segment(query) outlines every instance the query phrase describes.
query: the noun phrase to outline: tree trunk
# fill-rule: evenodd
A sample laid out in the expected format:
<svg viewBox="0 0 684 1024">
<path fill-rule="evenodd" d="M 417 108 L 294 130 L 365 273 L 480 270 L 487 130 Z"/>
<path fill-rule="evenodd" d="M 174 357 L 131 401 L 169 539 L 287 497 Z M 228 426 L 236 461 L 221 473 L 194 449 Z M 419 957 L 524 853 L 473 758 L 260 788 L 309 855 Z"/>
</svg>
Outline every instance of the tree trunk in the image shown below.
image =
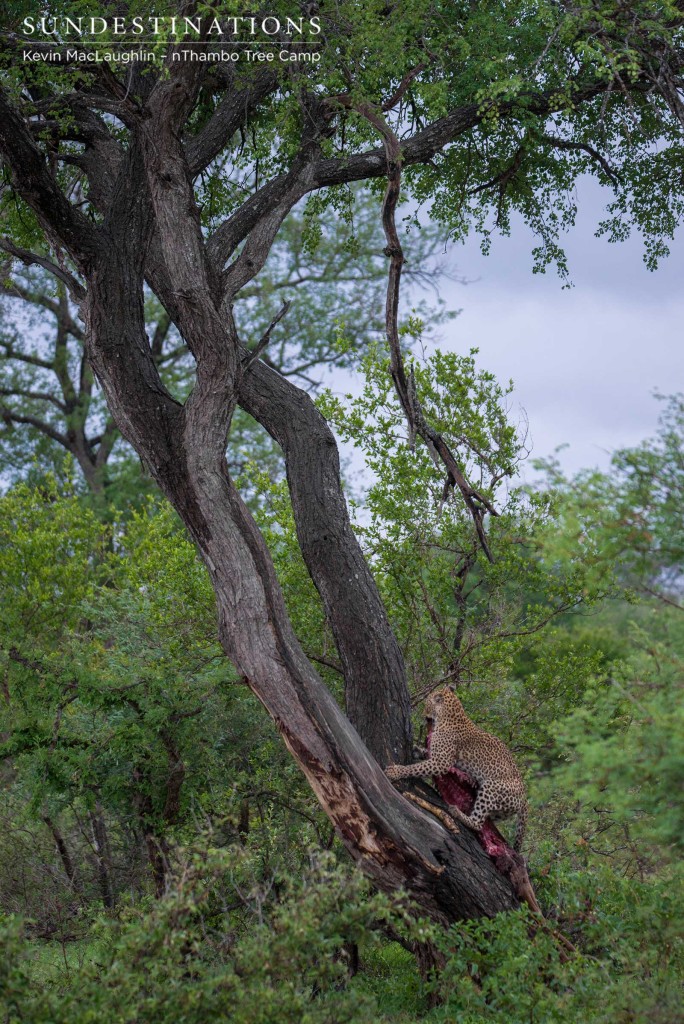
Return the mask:
<svg viewBox="0 0 684 1024">
<path fill-rule="evenodd" d="M 142 831 L 148 863 L 154 887 L 155 896 L 159 898 L 165 894 L 168 863 L 168 846 L 163 836 L 159 834 L 155 826 L 156 820 L 150 790 L 151 783 L 148 769 L 145 764 L 138 764 L 133 771 L 134 795 L 134 804 L 136 808 L 138 819 Z"/>
<path fill-rule="evenodd" d="M 340 481 L 339 459 L 335 437 L 309 395 L 260 361 L 242 378 L 238 403 L 261 423 L 283 450 L 298 539 L 310 575 L 319 592 L 340 654 L 345 680 L 345 705 L 347 714 L 375 758 L 383 765 L 406 762 L 412 749 L 411 709 L 403 659 L 371 572 L 352 529 Z"/>
<path fill-rule="evenodd" d="M 268 711 L 354 860 L 386 892 L 404 888 L 417 902 L 422 912 L 441 922 L 496 913 L 518 905 L 509 883 L 498 873 L 467 829 L 454 837 L 428 815 L 414 807 L 393 788 L 304 655 L 292 631 L 267 547 L 228 474 L 223 454 L 231 401 L 219 383 L 229 377 L 231 368 L 214 365 L 210 373 L 198 367 L 198 386 L 183 410 L 166 395 L 158 380 L 153 388 L 145 380 L 150 368 L 135 367 L 129 353 L 145 353 L 142 307 L 128 277 L 130 263 L 109 258 L 89 290 L 86 313 L 90 352 L 119 428 L 138 451 L 181 516 L 207 565 L 216 595 L 220 639 L 226 653 Z M 224 327 L 213 351 L 227 348 Z M 130 339 L 123 361 L 122 339 Z"/>
<path fill-rule="evenodd" d="M 107 830 L 101 808 L 98 803 L 95 809 L 89 812 L 93 844 L 96 859 L 98 882 L 103 904 L 108 909 L 113 909 L 115 902 L 114 889 L 111 874 L 111 858 Z"/>
<path fill-rule="evenodd" d="M 168 770 L 165 791 L 165 798 L 162 818 L 168 827 L 177 823 L 181 807 L 181 795 L 183 784 L 185 780 L 185 765 L 176 742 L 169 729 L 163 729 L 159 735 L 166 751 L 168 760 Z"/>
<path fill-rule="evenodd" d="M 65 873 L 73 889 L 80 895 L 82 895 L 82 886 L 72 859 L 65 839 L 55 821 L 49 815 L 43 815 L 42 819 L 52 835 L 57 850 Z"/>
<path fill-rule="evenodd" d="M 73 208 L 55 186 L 26 128 L 5 103 L 5 130 L 0 139 L 12 167 L 13 182 L 36 211 L 48 238 L 69 251 L 87 285 L 86 294 L 77 286 L 85 328 L 87 356 L 103 388 L 113 419 L 179 513 L 206 564 L 216 596 L 219 636 L 225 651 L 265 707 L 355 862 L 385 891 L 405 890 L 416 902 L 420 912 L 441 923 L 496 913 L 519 905 L 510 884 L 495 868 L 468 829 L 454 835 L 398 793 L 306 658 L 292 630 L 267 546 L 227 472 L 225 449 L 233 408 L 240 397 L 253 408 L 284 447 L 301 543 L 334 628 L 340 656 L 349 678 L 350 710 L 383 760 L 408 747 L 408 708 L 401 657 L 372 580 L 349 526 L 340 489 L 336 454 L 327 431 L 308 400 L 280 394 L 259 367 L 243 372 L 243 352 L 233 320 L 229 296 L 208 258 L 179 127 L 190 108 L 199 82 L 188 64 L 166 80 L 139 79 L 140 94 L 152 88 L 145 116 L 132 132 L 108 191 L 108 204 L 97 227 Z M 196 383 L 183 407 L 168 394 L 160 379 L 145 331 L 142 279 L 157 263 L 158 294 L 197 362 Z M 284 199 L 276 209 L 258 207 L 262 218 L 240 255 L 233 283 L 257 272 L 290 205 L 313 185 L 304 150 L 301 161 L 278 187 Z M 310 443 L 315 457 L 305 466 Z"/>
</svg>

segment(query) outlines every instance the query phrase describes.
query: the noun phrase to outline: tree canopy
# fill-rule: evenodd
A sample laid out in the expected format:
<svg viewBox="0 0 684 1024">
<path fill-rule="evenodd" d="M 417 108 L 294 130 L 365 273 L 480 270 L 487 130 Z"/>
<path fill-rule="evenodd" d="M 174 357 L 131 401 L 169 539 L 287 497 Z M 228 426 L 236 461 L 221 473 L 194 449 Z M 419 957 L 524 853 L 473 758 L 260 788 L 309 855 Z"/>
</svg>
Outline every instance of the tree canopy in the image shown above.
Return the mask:
<svg viewBox="0 0 684 1024">
<path fill-rule="evenodd" d="M 411 709 L 405 662 L 380 591 L 350 524 L 333 434 L 313 400 L 269 358 L 288 315 L 286 303 L 273 313 L 262 275 L 295 206 L 305 200 L 303 251 L 314 252 L 334 211 L 352 226 L 359 182 L 376 199 L 389 273 L 385 317 L 389 362 L 382 370 L 395 392 L 411 441 L 435 458 L 444 502 L 464 503 L 468 517 L 449 541 L 463 588 L 455 587 L 458 640 L 448 670 L 459 671 L 468 622 L 462 609 L 478 574 L 491 583 L 488 612 L 503 591 L 513 554 L 496 562 L 499 540 L 516 519 L 496 505 L 498 486 L 512 471 L 518 445 L 497 411 L 497 396 L 467 365 L 406 369 L 407 341 L 420 325 L 401 321 L 400 282 L 406 255 L 396 220 L 407 199 L 407 226 L 415 225 L 417 204 L 453 238 L 479 231 L 485 248 L 518 210 L 539 235 L 537 262 L 565 270 L 560 237 L 574 217 L 573 184 L 580 173 L 593 172 L 615 194 L 602 229 L 621 239 L 634 225 L 645 236 L 647 260 L 654 266 L 665 251 L 681 215 L 682 14 L 679 2 L 346 3 L 301 5 L 302 48 L 296 49 L 288 21 L 292 6 L 274 2 L 252 28 L 275 59 L 231 58 L 230 21 L 243 6 L 168 5 L 152 40 L 145 40 L 146 59 L 123 61 L 120 54 L 142 50 L 133 19 L 150 16 L 136 3 L 112 6 L 97 53 L 118 52 L 118 60 L 92 60 L 87 36 L 78 36 L 79 3 L 47 4 L 45 21 L 27 42 L 21 22 L 1 33 L 0 149 L 4 174 L 1 247 L 12 259 L 55 278 L 57 350 L 36 367 L 57 374 L 63 397 L 41 398 L 18 377 L 11 394 L 28 402 L 48 401 L 83 439 L 82 468 L 95 467 L 117 429 L 130 444 L 183 521 L 204 562 L 216 599 L 220 645 L 266 709 L 351 855 L 382 889 L 392 892 L 403 885 L 432 920 L 445 922 L 511 908 L 518 902 L 509 882 L 482 854 L 471 835 L 451 836 L 391 788 L 380 766 L 411 756 Z M 295 540 L 323 610 L 344 682 L 345 715 L 307 656 L 292 625 L 272 554 L 226 463 L 226 447 L 238 407 L 259 423 L 283 452 Z M 179 391 L 161 366 L 155 320 L 180 346 L 190 372 Z M 77 314 L 70 336 L 84 348 L 74 395 L 65 369 L 64 317 L 68 295 Z M 92 375 L 98 380 L 108 409 L 94 435 L 85 435 Z M 577 566 L 549 592 L 559 614 L 576 601 Z M 442 406 L 475 392 L 477 410 L 467 421 L 443 415 Z M 368 340 L 348 322 L 345 352 Z M 39 427 L 12 405 L 5 422 Z M 18 358 L 19 346 L 10 336 L 1 343 L 6 356 Z M 191 50 L 177 26 L 196 34 L 201 49 Z"/>
</svg>

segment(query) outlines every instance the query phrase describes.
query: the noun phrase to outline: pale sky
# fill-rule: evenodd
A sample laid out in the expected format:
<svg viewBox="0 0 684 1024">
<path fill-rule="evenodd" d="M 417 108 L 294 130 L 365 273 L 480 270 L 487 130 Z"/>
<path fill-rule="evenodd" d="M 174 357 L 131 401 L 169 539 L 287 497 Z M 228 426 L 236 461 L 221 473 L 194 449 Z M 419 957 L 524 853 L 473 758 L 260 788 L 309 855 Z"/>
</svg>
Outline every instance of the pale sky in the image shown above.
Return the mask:
<svg viewBox="0 0 684 1024">
<path fill-rule="evenodd" d="M 443 292 L 450 306 L 463 309 L 461 315 L 442 330 L 442 347 L 463 351 L 477 345 L 481 365 L 503 380 L 514 379 L 513 416 L 521 405 L 528 415 L 534 456 L 548 456 L 559 444 L 570 444 L 559 457 L 566 471 L 597 465 L 606 468 L 611 451 L 640 442 L 655 431 L 660 404 L 652 398 L 654 389 L 667 394 L 684 390 L 684 240 L 676 238 L 669 257 L 654 274 L 642 262 L 643 246 L 638 236 L 617 245 L 593 236 L 605 202 L 600 186 L 587 179 L 580 184 L 577 225 L 564 241 L 574 288 L 565 291 L 555 269 L 543 275 L 532 273 L 532 236 L 522 224 L 514 227 L 510 238 L 495 238 L 490 255 L 484 258 L 475 239 L 453 249 L 451 255 L 460 274 L 473 282 L 465 287 L 449 283 Z"/>
<path fill-rule="evenodd" d="M 512 378 L 515 385 L 510 408 L 514 423 L 527 416 L 533 458 L 550 456 L 559 445 L 569 445 L 558 456 L 566 473 L 596 466 L 607 469 L 612 451 L 637 444 L 655 433 L 661 404 L 652 397 L 655 390 L 667 395 L 684 389 L 684 231 L 671 247 L 671 256 L 653 273 L 643 263 L 643 244 L 639 236 L 615 245 L 593 235 L 611 195 L 587 177 L 579 185 L 577 224 L 564 240 L 573 287 L 567 290 L 553 267 L 544 274 L 532 274 L 534 237 L 521 221 L 513 224 L 511 238 L 495 237 L 489 256 L 482 256 L 476 237 L 447 250 L 448 270 L 470 281 L 467 285 L 446 281 L 440 290 L 449 308 L 462 310 L 458 317 L 440 328 L 439 347 L 465 353 L 472 347 L 479 348 L 478 367 L 492 371 L 503 384 Z M 355 392 L 359 384 L 336 372 L 329 383 L 334 390 Z M 359 454 L 341 445 L 353 475 L 363 473 Z M 528 480 L 535 475 L 530 466 L 522 474 Z"/>
</svg>

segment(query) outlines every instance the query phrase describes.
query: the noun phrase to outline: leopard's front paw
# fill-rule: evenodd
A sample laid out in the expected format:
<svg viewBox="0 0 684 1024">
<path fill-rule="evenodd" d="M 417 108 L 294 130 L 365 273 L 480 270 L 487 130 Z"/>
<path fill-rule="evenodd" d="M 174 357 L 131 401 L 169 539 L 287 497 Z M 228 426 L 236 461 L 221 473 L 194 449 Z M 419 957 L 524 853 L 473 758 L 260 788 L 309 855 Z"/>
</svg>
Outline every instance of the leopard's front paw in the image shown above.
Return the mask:
<svg viewBox="0 0 684 1024">
<path fill-rule="evenodd" d="M 394 780 L 400 779 L 402 776 L 402 771 L 401 766 L 397 765 L 390 765 L 385 769 L 385 773 L 389 779 Z"/>
</svg>

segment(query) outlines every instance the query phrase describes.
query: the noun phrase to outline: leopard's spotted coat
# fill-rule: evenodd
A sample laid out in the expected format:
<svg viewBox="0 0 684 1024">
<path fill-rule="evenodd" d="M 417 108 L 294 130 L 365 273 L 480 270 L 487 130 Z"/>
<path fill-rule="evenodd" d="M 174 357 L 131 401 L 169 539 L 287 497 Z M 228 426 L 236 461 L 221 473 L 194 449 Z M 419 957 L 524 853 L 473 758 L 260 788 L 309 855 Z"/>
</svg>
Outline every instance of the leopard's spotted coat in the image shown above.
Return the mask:
<svg viewBox="0 0 684 1024">
<path fill-rule="evenodd" d="M 446 774 L 451 767 L 458 767 L 472 777 L 477 784 L 477 794 L 471 814 L 467 815 L 455 806 L 450 806 L 450 812 L 472 830 L 479 831 L 487 818 L 495 820 L 517 815 L 517 822 L 514 849 L 520 851 L 524 837 L 527 819 L 527 804 L 524 783 L 511 753 L 502 741 L 476 726 L 466 714 L 460 701 L 450 688 L 444 687 L 433 692 L 426 703 L 425 716 L 433 724 L 429 758 L 411 765 L 390 765 L 386 770 L 388 778 L 395 780 L 418 776 L 437 776 Z"/>
</svg>

